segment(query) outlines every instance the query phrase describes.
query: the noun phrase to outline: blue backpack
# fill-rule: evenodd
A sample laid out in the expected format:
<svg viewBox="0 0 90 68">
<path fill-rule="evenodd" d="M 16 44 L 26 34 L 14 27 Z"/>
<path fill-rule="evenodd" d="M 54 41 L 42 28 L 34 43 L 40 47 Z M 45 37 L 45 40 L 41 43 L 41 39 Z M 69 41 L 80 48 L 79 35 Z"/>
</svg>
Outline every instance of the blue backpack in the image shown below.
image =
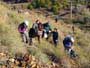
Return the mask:
<svg viewBox="0 0 90 68">
<path fill-rule="evenodd" d="M 65 37 L 65 39 L 63 41 L 64 46 L 68 47 L 72 46 L 73 42 L 72 44 L 71 37 Z"/>
</svg>

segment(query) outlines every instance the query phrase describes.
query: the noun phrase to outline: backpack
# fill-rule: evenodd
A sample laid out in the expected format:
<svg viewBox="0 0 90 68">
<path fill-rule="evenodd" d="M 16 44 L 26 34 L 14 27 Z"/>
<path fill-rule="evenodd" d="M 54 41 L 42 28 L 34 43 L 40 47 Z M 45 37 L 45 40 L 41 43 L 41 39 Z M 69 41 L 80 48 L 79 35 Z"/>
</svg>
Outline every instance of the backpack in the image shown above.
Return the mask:
<svg viewBox="0 0 90 68">
<path fill-rule="evenodd" d="M 29 33 L 29 37 L 33 37 L 32 38 L 36 37 L 37 34 L 36 33 L 34 28 L 30 28 Z"/>
<path fill-rule="evenodd" d="M 67 40 L 73 43 L 74 43 L 74 38 L 73 37 L 68 35 L 66 38 L 67 38 Z"/>
<path fill-rule="evenodd" d="M 73 42 L 74 41 L 71 41 L 75 39 L 71 36 L 66 36 L 68 37 L 65 37 L 64 41 L 63 39 L 63 44 L 68 47 L 71 46 L 72 46 Z"/>
<path fill-rule="evenodd" d="M 68 42 L 72 42 L 73 44 L 74 38 L 70 36 L 68 36 L 64 39 Z"/>
<path fill-rule="evenodd" d="M 20 33 L 24 33 L 26 31 L 27 27 L 25 23 L 24 22 L 19 25 L 18 30 Z"/>
</svg>

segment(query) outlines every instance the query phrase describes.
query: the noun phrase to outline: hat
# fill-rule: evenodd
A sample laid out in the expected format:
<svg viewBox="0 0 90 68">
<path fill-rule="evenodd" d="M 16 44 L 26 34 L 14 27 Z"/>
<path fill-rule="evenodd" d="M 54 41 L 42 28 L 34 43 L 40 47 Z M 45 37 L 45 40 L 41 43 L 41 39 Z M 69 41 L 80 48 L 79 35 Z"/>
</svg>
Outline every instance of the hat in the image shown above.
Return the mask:
<svg viewBox="0 0 90 68">
<path fill-rule="evenodd" d="M 74 44 L 75 39 L 74 41 L 74 39 L 71 35 L 67 35 L 68 39 L 69 37 Z"/>
<path fill-rule="evenodd" d="M 28 27 L 29 23 L 26 19 L 24 22 Z"/>
</svg>

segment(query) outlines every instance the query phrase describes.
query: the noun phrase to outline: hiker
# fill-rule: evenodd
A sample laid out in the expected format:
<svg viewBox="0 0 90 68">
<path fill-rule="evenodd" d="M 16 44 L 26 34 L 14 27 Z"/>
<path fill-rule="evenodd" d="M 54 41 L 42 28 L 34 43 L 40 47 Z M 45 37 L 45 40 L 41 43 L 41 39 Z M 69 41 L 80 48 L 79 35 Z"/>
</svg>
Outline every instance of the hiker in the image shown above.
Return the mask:
<svg viewBox="0 0 90 68">
<path fill-rule="evenodd" d="M 54 28 L 54 31 L 52 33 L 53 42 L 55 46 L 56 47 L 58 43 L 58 33 L 57 28 Z"/>
<path fill-rule="evenodd" d="M 22 39 L 23 42 L 28 43 L 28 28 L 29 22 L 26 20 L 20 24 L 18 28 L 19 33 L 20 32 Z"/>
<path fill-rule="evenodd" d="M 49 23 L 49 21 L 45 23 L 44 22 L 43 27 L 45 32 L 43 32 L 43 36 L 44 38 L 44 33 L 48 34 L 47 35 L 47 38 L 46 39 L 48 40 L 50 36 L 51 32 L 51 27 Z"/>
<path fill-rule="evenodd" d="M 33 22 L 32 28 L 36 30 L 35 31 L 38 35 L 38 26 L 39 20 L 35 20 L 37 21 L 34 23 Z"/>
<path fill-rule="evenodd" d="M 74 50 L 73 49 L 74 38 L 70 35 L 68 35 L 64 38 L 63 43 L 64 47 L 67 52 L 68 50 L 68 54 L 71 56 L 69 57 L 76 57 L 75 54 Z"/>
<path fill-rule="evenodd" d="M 36 33 L 34 28 L 30 28 L 29 33 L 29 45 L 32 45 L 33 41 L 31 40 L 37 36 L 37 33 Z"/>
<path fill-rule="evenodd" d="M 40 44 L 40 39 L 41 39 L 43 31 L 43 25 L 40 21 L 38 24 L 38 40 Z"/>
<path fill-rule="evenodd" d="M 33 24 L 32 28 L 35 30 L 35 34 L 38 39 L 39 44 L 40 42 L 40 38 L 42 35 L 43 25 L 39 20 L 35 20 L 37 21 Z"/>
</svg>

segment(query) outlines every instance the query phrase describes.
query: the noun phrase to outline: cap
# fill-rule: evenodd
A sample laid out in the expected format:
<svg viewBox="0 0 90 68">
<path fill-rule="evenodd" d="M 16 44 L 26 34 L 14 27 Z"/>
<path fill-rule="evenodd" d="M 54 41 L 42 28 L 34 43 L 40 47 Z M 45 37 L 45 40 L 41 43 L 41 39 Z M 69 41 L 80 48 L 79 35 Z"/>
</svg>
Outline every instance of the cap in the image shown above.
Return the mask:
<svg viewBox="0 0 90 68">
<path fill-rule="evenodd" d="M 24 22 L 28 27 L 29 23 L 26 19 Z"/>
</svg>

